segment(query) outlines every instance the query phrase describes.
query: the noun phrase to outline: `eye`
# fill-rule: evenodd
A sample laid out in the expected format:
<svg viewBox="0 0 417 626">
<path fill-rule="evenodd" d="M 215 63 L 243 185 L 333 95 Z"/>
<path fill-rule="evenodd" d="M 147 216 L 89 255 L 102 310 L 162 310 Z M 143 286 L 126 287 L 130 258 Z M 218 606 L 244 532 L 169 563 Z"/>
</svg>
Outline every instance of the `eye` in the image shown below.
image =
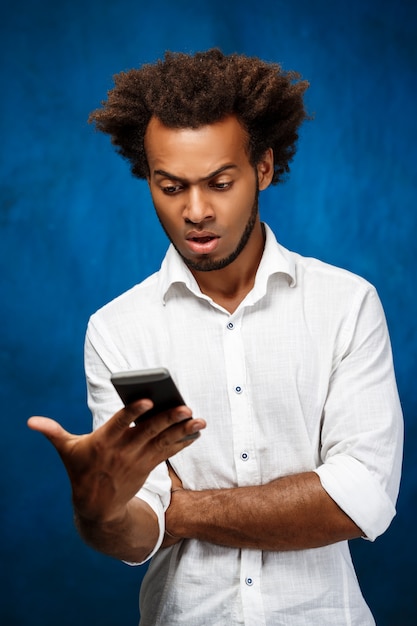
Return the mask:
<svg viewBox="0 0 417 626">
<path fill-rule="evenodd" d="M 164 194 L 169 195 L 173 195 L 177 193 L 183 188 L 182 185 L 178 184 L 168 184 L 170 185 L 161 186 L 161 189 Z"/>
<path fill-rule="evenodd" d="M 212 188 L 218 191 L 224 191 L 228 189 L 232 186 L 232 182 L 214 182 L 209 185 L 212 187 Z"/>
</svg>

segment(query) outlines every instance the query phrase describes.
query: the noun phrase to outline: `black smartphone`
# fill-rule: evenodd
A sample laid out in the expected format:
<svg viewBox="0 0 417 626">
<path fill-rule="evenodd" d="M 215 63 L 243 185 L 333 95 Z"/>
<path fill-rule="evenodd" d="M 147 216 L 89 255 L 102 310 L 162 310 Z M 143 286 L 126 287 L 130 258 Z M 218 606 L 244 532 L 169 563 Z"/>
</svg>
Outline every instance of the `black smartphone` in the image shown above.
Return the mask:
<svg viewBox="0 0 417 626">
<path fill-rule="evenodd" d="M 148 398 L 153 401 L 154 406 L 137 419 L 136 424 L 166 410 L 185 404 L 184 400 L 171 377 L 169 371 L 165 368 L 157 368 L 153 369 L 139 370 L 119 372 L 112 374 L 111 381 L 125 405 L 142 398 Z"/>
</svg>

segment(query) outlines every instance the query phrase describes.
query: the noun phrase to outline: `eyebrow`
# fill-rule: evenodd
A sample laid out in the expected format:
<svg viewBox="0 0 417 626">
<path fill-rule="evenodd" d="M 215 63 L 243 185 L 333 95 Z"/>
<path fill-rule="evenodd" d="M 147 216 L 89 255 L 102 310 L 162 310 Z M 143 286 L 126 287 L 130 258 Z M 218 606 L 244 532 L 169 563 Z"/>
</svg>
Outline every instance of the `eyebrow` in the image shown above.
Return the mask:
<svg viewBox="0 0 417 626">
<path fill-rule="evenodd" d="M 235 169 L 238 167 L 232 164 L 227 164 L 210 173 L 206 176 L 201 178 L 196 182 L 203 182 L 213 178 L 217 176 L 223 172 L 230 169 Z M 154 176 L 159 175 L 169 179 L 177 181 L 181 183 L 186 184 L 190 182 L 185 179 L 177 176 L 164 170 L 159 169 L 154 171 Z"/>
</svg>

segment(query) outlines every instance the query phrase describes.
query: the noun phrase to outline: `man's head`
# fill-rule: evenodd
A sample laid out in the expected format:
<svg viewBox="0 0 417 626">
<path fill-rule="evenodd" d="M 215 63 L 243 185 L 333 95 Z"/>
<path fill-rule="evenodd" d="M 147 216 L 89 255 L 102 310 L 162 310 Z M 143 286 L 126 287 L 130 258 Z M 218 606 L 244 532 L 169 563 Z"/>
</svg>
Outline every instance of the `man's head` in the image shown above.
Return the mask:
<svg viewBox="0 0 417 626">
<path fill-rule="evenodd" d="M 102 108 L 93 112 L 88 119 L 100 130 L 111 135 L 112 141 L 122 156 L 130 161 L 132 173 L 139 178 L 149 178 L 149 169 L 144 143 L 145 134 L 150 120 L 153 116 L 170 128 L 199 128 L 222 120 L 231 115 L 236 116 L 249 138 L 247 150 L 251 164 L 255 167 L 268 149 L 272 147 L 274 158 L 274 174 L 272 183 L 278 183 L 289 170 L 289 163 L 294 156 L 299 126 L 307 117 L 303 102 L 303 95 L 309 84 L 296 73 L 283 71 L 279 65 L 238 54 L 224 55 L 218 48 L 191 55 L 167 52 L 163 60 L 115 75 L 115 86 L 110 92 Z"/>
<path fill-rule="evenodd" d="M 258 192 L 268 188 L 273 175 L 273 158 L 271 149 L 267 150 L 254 168 L 249 161 L 247 150 L 247 133 L 233 114 L 220 121 L 197 128 L 175 129 L 165 126 L 156 116 L 151 119 L 145 135 L 145 148 L 150 172 L 148 181 L 156 213 L 167 235 L 191 271 L 204 272 L 223 269 L 239 258 L 246 257 L 251 268 L 263 248 L 263 236 L 258 213 Z"/>
</svg>

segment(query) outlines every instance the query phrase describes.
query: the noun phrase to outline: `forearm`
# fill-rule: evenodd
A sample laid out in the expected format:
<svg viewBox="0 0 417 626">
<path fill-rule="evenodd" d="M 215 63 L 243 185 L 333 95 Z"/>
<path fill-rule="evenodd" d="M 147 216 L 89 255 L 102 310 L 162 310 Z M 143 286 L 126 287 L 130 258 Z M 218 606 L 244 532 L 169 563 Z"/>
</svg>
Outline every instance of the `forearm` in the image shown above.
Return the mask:
<svg viewBox="0 0 417 626">
<path fill-rule="evenodd" d="M 168 509 L 166 518 L 167 530 L 173 535 L 183 538 L 191 538 L 236 548 L 251 548 L 276 551 L 306 549 L 318 547 L 361 536 L 362 532 L 328 495 L 322 487 L 318 476 L 313 472 L 307 472 L 274 480 L 266 485 L 228 489 L 197 491 L 178 490 L 173 493 L 172 506 Z"/>
<path fill-rule="evenodd" d="M 80 535 L 86 543 L 95 549 L 114 558 L 131 562 L 143 562 L 153 549 L 157 541 L 159 532 L 157 517 L 147 503 L 135 496 L 128 504 L 122 517 L 108 522 L 93 521 L 84 518 L 75 511 L 75 524 Z"/>
</svg>

